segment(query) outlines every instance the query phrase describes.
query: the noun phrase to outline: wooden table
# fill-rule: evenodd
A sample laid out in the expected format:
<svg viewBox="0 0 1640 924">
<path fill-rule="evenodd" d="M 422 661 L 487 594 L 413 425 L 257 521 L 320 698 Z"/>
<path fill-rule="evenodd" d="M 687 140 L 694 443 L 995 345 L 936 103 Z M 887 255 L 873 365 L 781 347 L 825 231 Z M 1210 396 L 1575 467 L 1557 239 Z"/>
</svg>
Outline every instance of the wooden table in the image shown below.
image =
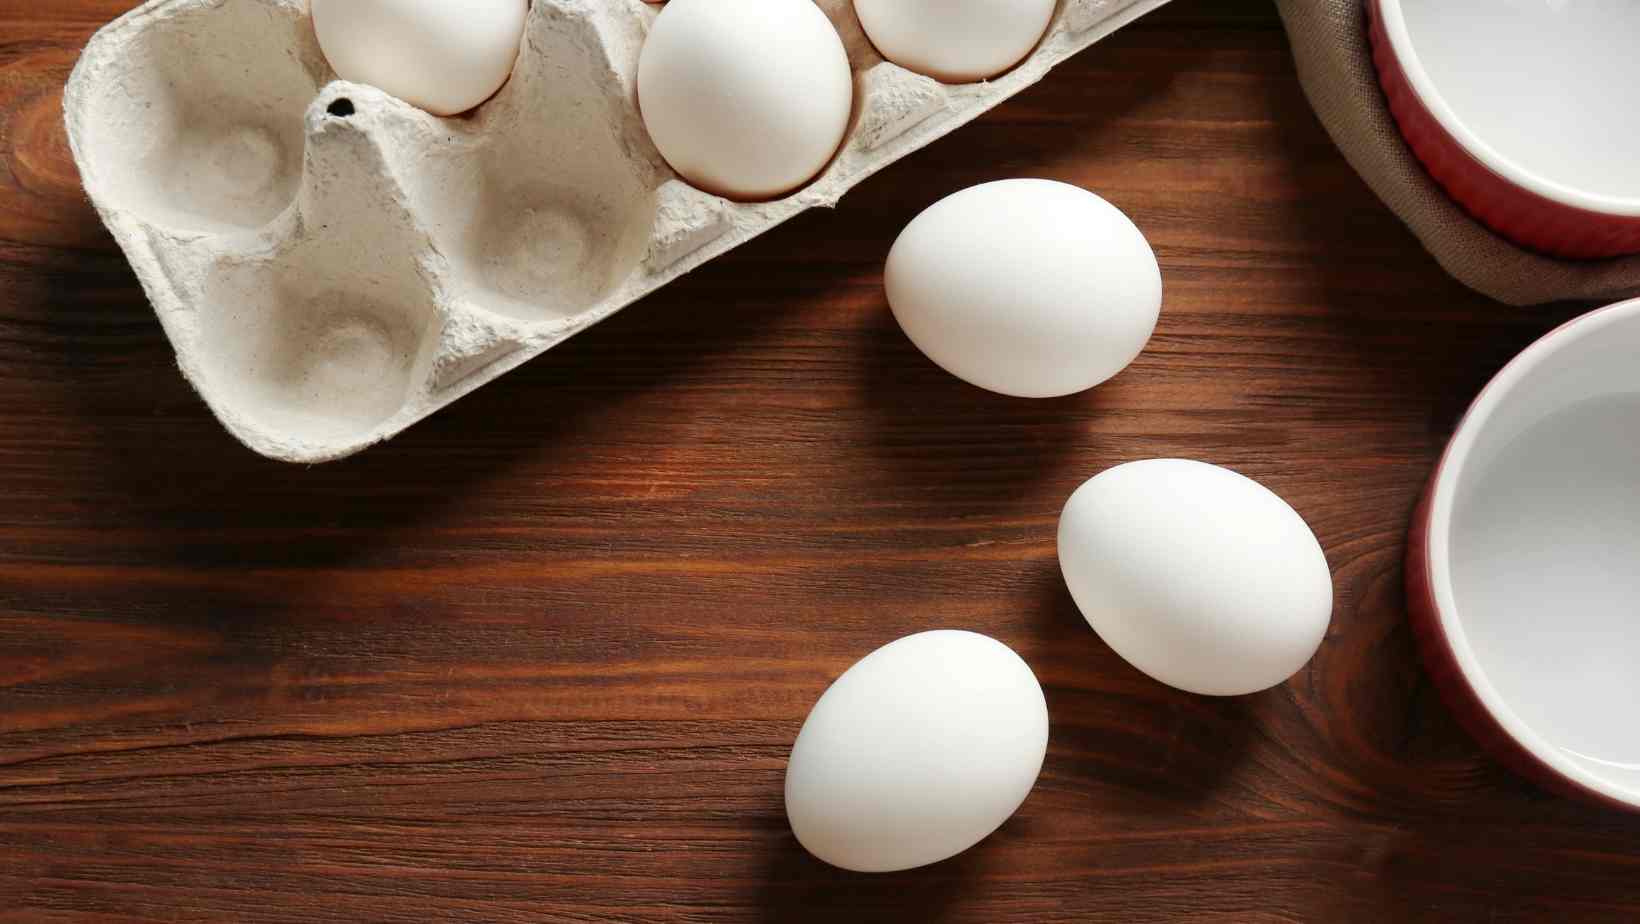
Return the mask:
<svg viewBox="0 0 1640 924">
<path fill-rule="evenodd" d="M 1640 821 L 1539 794 L 1478 753 L 1425 683 L 1404 622 L 1400 560 L 1407 516 L 1434 457 L 1469 397 L 1508 356 L 1581 306 L 1507 310 L 1453 284 L 1345 165 L 1305 105 L 1273 9 L 1247 0 L 1182 0 L 1070 62 L 1008 106 L 864 184 L 834 212 L 812 213 L 737 251 L 357 459 L 312 469 L 265 462 L 230 440 L 186 386 L 131 273 L 80 193 L 59 124 L 60 89 L 81 44 L 131 0 L 0 0 L 0 921 L 1029 921 L 1631 921 L 1640 915 Z M 1265 695 L 1219 701 L 1170 691 L 1127 667 L 1086 627 L 1061 583 L 1053 544 L 1058 507 L 1080 481 L 1115 462 L 1181 455 L 1233 466 L 1281 492 L 1315 527 L 1337 576 L 1334 624 L 1310 669 Z M 830 870 L 802 852 L 783 819 L 785 756 L 807 709 L 841 669 L 886 640 L 931 627 L 977 628 L 1016 647 L 1041 676 L 1053 716 L 1050 754 L 1033 796 L 1001 832 L 957 859 L 911 873 L 870 877 Z M 893 236 L 920 208 L 963 185 L 1019 174 L 1060 178 L 1096 189 L 1132 216 L 1153 241 L 1167 280 L 1163 323 L 1147 351 L 1127 373 L 1087 395 L 1045 402 L 1010 400 L 971 389 L 925 361 L 894 326 L 879 281 Z"/>
</svg>

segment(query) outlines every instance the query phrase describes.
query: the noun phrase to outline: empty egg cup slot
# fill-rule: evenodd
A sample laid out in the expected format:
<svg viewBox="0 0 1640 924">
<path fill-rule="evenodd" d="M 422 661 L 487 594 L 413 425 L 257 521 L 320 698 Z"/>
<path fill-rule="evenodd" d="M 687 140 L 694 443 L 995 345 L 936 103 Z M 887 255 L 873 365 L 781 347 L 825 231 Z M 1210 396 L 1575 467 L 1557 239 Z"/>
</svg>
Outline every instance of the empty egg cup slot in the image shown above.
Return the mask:
<svg viewBox="0 0 1640 924">
<path fill-rule="evenodd" d="M 402 409 L 426 376 L 437 337 L 436 311 L 431 296 L 412 272 L 408 278 L 352 280 L 329 274 L 309 275 L 298 261 L 277 266 L 233 264 L 213 276 L 199 323 L 199 365 L 225 421 L 238 422 L 283 445 L 300 445 L 295 453 L 318 458 L 349 451 Z"/>
<path fill-rule="evenodd" d="M 451 257 L 464 295 L 487 310 L 518 320 L 536 321 L 570 317 L 598 303 L 634 272 L 645 252 L 654 215 L 653 197 L 626 189 L 598 192 L 595 188 L 545 187 L 516 187 L 490 172 L 483 177 L 476 212 L 455 228 Z"/>
<path fill-rule="evenodd" d="M 634 102 L 612 76 L 621 65 L 609 59 L 608 35 L 598 23 L 597 7 L 558 2 L 538 2 L 530 14 L 524 50 L 507 85 L 485 107 L 473 132 L 442 130 L 430 138 L 413 165 L 400 168 L 419 215 L 450 262 L 456 277 L 452 289 L 469 303 L 493 314 L 528 323 L 557 321 L 578 316 L 602 303 L 639 270 L 656 214 L 656 162 L 633 149 L 648 142 L 633 130 L 639 121 Z"/>
<path fill-rule="evenodd" d="M 79 143 L 108 205 L 129 211 L 146 222 L 171 231 L 218 234 L 261 228 L 282 212 L 296 196 L 302 172 L 303 114 L 317 87 L 310 60 L 297 51 L 312 41 L 305 20 L 291 6 L 258 0 L 227 0 L 219 4 L 191 3 L 162 27 L 141 28 L 119 51 L 111 51 L 104 65 L 119 72 L 118 79 L 101 78 Z"/>
</svg>

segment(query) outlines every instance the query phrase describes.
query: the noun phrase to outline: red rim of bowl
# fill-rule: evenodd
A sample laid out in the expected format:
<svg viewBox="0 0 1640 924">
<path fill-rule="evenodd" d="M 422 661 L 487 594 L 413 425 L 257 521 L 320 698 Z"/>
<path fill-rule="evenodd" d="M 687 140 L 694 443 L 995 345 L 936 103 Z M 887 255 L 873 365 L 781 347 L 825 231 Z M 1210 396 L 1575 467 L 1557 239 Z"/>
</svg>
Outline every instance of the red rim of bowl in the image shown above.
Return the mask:
<svg viewBox="0 0 1640 924">
<path fill-rule="evenodd" d="M 1569 344 L 1640 313 L 1639 297 L 1601 308 L 1565 323 L 1534 342 L 1503 367 L 1483 389 L 1462 418 L 1436 466 L 1415 513 L 1408 542 L 1406 572 L 1409 612 L 1418 646 L 1436 686 L 1468 731 L 1507 765 L 1549 789 L 1631 812 L 1640 812 L 1640 791 L 1628 791 L 1589 773 L 1520 720 L 1492 686 L 1464 636 L 1451 584 L 1449 542 L 1453 502 L 1458 482 L 1476 435 L 1526 376 L 1548 357 Z"/>
<path fill-rule="evenodd" d="M 1556 256 L 1575 258 L 1603 258 L 1640 252 L 1640 197 L 1620 197 L 1586 192 L 1538 175 L 1523 168 L 1476 136 L 1447 104 L 1418 59 L 1399 0 L 1364 0 L 1374 64 L 1400 134 L 1426 169 L 1453 200 L 1494 231 L 1518 244 Z"/>
</svg>

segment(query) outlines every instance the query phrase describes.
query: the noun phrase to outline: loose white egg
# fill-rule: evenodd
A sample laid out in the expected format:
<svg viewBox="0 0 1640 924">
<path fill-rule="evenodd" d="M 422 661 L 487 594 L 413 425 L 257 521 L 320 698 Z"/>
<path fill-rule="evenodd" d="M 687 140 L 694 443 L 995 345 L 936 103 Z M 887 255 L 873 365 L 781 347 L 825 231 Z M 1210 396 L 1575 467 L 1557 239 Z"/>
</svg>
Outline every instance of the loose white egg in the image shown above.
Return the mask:
<svg viewBox="0 0 1640 924">
<path fill-rule="evenodd" d="M 1158 262 L 1142 234 L 1125 215 L 1101 198 L 1079 187 L 1049 180 L 1017 179 L 981 184 L 946 197 L 917 216 L 900 235 L 888 256 L 885 277 L 888 301 L 902 329 L 922 352 L 950 373 L 985 389 L 1020 397 L 1053 397 L 1086 390 L 1117 374 L 1139 354 L 1156 327 L 1163 295 Z"/>
<path fill-rule="evenodd" d="M 813 0 L 671 0 L 656 17 L 639 57 L 638 92 L 643 121 L 660 153 L 679 175 L 698 188 L 733 199 L 760 200 L 784 195 L 813 179 L 833 157 L 846 133 L 853 102 L 853 76 L 840 36 Z"/>
<path fill-rule="evenodd" d="M 345 80 L 372 85 L 411 104 L 437 115 L 452 115 L 472 109 L 492 96 L 510 76 L 520 52 L 529 0 L 312 0 L 311 8 L 315 30 L 322 49 L 333 69 Z"/>
<path fill-rule="evenodd" d="M 1076 604 L 1099 636 L 1126 661 L 1154 679 L 1192 693 L 1238 696 L 1275 686 L 1299 671 L 1317 651 L 1329 624 L 1333 599 L 1331 575 L 1321 546 L 1304 520 L 1284 500 L 1257 482 L 1222 467 L 1189 460 L 1161 459 L 1129 463 L 1106 470 L 1083 484 L 1066 503 L 1058 529 L 1058 552 L 1062 571 Z"/>
<path fill-rule="evenodd" d="M 1025 662 L 1002 642 L 968 631 L 938 630 L 911 635 L 881 647 L 852 666 L 825 691 L 805 721 L 791 753 L 785 784 L 786 810 L 795 835 L 809 852 L 835 866 L 862 872 L 885 872 L 921 866 L 953 856 L 979 842 L 1011 817 L 1031 791 L 1045 758 L 1049 718 L 1041 687 Z"/>
<path fill-rule="evenodd" d="M 1055 8 L 1055 0 L 854 0 L 855 10 L 868 37 L 885 58 L 905 68 L 952 84 L 985 80 L 1011 68 L 1030 54 L 1047 30 Z"/>
</svg>

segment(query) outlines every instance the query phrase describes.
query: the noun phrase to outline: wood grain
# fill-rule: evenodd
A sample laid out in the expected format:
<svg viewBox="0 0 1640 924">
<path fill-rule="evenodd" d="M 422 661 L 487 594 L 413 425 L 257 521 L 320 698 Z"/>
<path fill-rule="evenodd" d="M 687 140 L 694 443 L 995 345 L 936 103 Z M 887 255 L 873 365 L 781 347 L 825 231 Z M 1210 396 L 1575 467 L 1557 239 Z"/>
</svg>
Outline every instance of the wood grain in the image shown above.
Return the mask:
<svg viewBox="0 0 1640 924">
<path fill-rule="evenodd" d="M 1506 310 L 1451 283 L 1339 158 L 1302 99 L 1273 9 L 1243 0 L 1183 0 L 1108 40 L 980 122 L 868 181 L 832 212 L 812 213 L 707 267 L 360 458 L 312 469 L 267 463 L 232 442 L 187 388 L 130 272 L 81 195 L 59 126 L 60 88 L 81 44 L 130 0 L 0 0 L 0 921 L 1322 921 L 1625 921 L 1640 918 L 1640 821 L 1541 795 L 1478 754 L 1426 687 L 1405 627 L 1399 563 L 1407 517 L 1434 457 L 1468 398 L 1508 356 L 1582 306 Z M 1084 625 L 1058 578 L 1052 537 L 1059 505 L 1081 480 L 1111 464 L 1150 456 L 1189 456 L 1236 467 L 1288 497 L 1320 535 L 1337 578 L 1334 625 L 1311 667 L 1276 691 L 1224 702 L 1171 692 L 1127 668 Z M 871 878 L 834 871 L 806 857 L 784 823 L 780 785 L 787 749 L 807 709 L 835 674 L 896 636 L 940 626 L 985 630 L 1018 649 L 1040 674 L 1051 704 L 1052 745 L 1040 784 L 1017 817 L 976 850 L 922 871 Z M 895 234 L 919 209 L 960 186 L 1019 174 L 1059 178 L 1095 189 L 1133 216 L 1157 249 L 1167 281 L 1163 323 L 1130 371 L 1090 394 L 1046 402 L 1011 401 L 969 388 L 926 362 L 897 330 L 882 300 L 880 265 Z"/>
</svg>

